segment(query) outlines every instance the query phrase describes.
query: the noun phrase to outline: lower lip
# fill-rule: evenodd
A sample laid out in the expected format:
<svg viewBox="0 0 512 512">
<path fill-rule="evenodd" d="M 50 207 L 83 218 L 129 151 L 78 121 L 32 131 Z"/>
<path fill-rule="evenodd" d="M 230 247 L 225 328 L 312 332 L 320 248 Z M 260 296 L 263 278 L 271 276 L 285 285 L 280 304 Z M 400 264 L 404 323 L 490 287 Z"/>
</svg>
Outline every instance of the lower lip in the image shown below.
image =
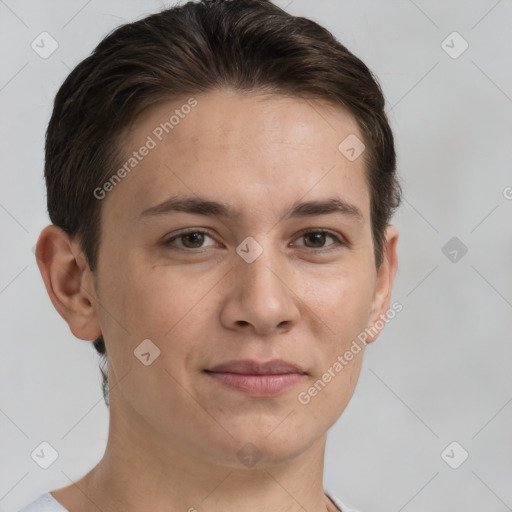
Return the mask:
<svg viewBox="0 0 512 512">
<path fill-rule="evenodd" d="M 236 389 L 252 396 L 270 396 L 275 395 L 294 385 L 302 379 L 306 375 L 297 373 L 262 375 L 253 375 L 222 372 L 206 372 L 210 376 L 226 386 Z"/>
</svg>

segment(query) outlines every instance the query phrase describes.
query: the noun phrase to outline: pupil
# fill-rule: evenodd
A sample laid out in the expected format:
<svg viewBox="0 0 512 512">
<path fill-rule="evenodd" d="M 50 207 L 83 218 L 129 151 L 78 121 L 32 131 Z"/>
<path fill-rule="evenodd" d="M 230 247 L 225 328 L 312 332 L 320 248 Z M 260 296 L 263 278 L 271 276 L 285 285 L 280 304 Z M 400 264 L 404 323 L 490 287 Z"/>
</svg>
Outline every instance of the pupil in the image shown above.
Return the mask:
<svg viewBox="0 0 512 512">
<path fill-rule="evenodd" d="M 197 241 L 201 242 L 202 240 L 202 238 L 200 237 L 204 236 L 200 233 L 196 232 L 195 233 L 187 234 L 185 237 L 185 239 L 194 239 L 196 240 L 192 240 L 192 244 L 199 242 Z M 199 238 L 199 240 L 196 239 Z"/>
<path fill-rule="evenodd" d="M 314 233 L 309 235 L 309 238 L 314 237 L 320 237 L 320 239 L 317 239 L 317 242 L 324 242 L 324 239 L 326 235 L 325 233 Z M 315 243 L 314 241 L 313 243 Z"/>
</svg>

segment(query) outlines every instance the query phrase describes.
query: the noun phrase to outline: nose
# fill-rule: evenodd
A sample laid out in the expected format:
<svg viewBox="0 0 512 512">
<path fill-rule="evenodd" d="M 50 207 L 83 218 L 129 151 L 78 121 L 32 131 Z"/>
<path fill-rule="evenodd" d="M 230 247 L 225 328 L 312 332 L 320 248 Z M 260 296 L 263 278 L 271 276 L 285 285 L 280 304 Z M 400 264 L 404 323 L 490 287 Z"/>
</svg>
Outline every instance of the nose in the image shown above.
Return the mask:
<svg viewBox="0 0 512 512">
<path fill-rule="evenodd" d="M 295 290 L 293 270 L 288 267 L 285 261 L 269 249 L 264 248 L 263 253 L 250 263 L 238 256 L 233 269 L 230 273 L 221 312 L 221 321 L 226 328 L 245 331 L 252 329 L 254 333 L 263 336 L 270 334 L 277 329 L 284 331 L 291 329 L 298 321 L 300 316 L 299 299 Z"/>
</svg>

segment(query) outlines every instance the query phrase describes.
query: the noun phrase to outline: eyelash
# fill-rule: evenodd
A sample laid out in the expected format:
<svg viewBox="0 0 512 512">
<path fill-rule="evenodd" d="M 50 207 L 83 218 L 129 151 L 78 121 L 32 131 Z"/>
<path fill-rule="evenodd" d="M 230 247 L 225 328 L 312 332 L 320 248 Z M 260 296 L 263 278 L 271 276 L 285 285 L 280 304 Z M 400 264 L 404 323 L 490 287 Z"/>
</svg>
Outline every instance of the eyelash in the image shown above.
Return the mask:
<svg viewBox="0 0 512 512">
<path fill-rule="evenodd" d="M 333 250 L 329 247 L 335 246 L 339 248 L 344 246 L 349 247 L 349 243 L 345 241 L 342 237 L 329 230 L 321 229 L 314 230 L 310 229 L 307 229 L 300 232 L 298 238 L 301 238 L 309 234 L 326 234 L 336 241 L 328 246 L 316 248 L 312 247 L 300 246 L 317 252 L 323 252 Z M 213 239 L 212 235 L 207 231 L 199 229 L 195 229 L 191 228 L 185 232 L 182 232 L 164 240 L 163 245 L 173 250 L 181 250 L 187 252 L 203 252 L 206 248 L 185 248 L 173 246 L 172 243 L 174 240 L 179 239 L 191 234 L 200 233 L 208 236 Z"/>
</svg>

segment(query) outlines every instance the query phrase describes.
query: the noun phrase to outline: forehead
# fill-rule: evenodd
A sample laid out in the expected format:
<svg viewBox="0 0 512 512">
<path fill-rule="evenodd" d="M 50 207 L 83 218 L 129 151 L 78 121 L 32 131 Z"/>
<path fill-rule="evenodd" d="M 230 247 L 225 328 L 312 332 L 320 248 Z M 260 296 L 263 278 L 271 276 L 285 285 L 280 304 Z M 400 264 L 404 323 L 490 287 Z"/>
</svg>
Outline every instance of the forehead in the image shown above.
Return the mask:
<svg viewBox="0 0 512 512">
<path fill-rule="evenodd" d="M 280 145 L 292 147 L 297 150 L 315 145 L 324 150 L 330 145 L 330 154 L 338 156 L 339 137 L 345 133 L 357 134 L 361 138 L 359 127 L 354 117 L 341 107 L 324 101 L 303 99 L 286 95 L 266 94 L 223 90 L 187 97 L 162 104 L 150 110 L 140 117 L 132 134 L 148 133 L 151 129 L 157 139 L 161 136 L 168 145 L 176 145 L 197 150 L 222 150 L 223 158 L 227 157 L 226 150 L 234 151 L 243 150 L 248 153 L 262 151 Z M 193 101 L 196 105 L 191 108 L 186 107 Z M 169 119 L 174 125 L 169 129 Z M 293 156 L 289 153 L 282 156 Z"/>
<path fill-rule="evenodd" d="M 279 202 L 293 203 L 307 195 L 307 199 L 319 199 L 334 192 L 359 206 L 365 217 L 369 214 L 368 193 L 365 177 L 364 155 L 352 161 L 340 151 L 339 146 L 349 135 L 363 139 L 355 118 L 340 107 L 325 102 L 281 95 L 243 93 L 226 90 L 195 95 L 163 103 L 145 112 L 126 134 L 123 144 L 126 161 L 136 159 L 135 165 L 105 199 L 115 210 L 130 208 L 124 215 L 133 216 L 171 196 L 182 195 L 190 196 L 198 195 L 235 203 L 242 208 L 265 211 L 276 208 Z M 151 147 L 141 159 L 140 148 Z"/>
</svg>

